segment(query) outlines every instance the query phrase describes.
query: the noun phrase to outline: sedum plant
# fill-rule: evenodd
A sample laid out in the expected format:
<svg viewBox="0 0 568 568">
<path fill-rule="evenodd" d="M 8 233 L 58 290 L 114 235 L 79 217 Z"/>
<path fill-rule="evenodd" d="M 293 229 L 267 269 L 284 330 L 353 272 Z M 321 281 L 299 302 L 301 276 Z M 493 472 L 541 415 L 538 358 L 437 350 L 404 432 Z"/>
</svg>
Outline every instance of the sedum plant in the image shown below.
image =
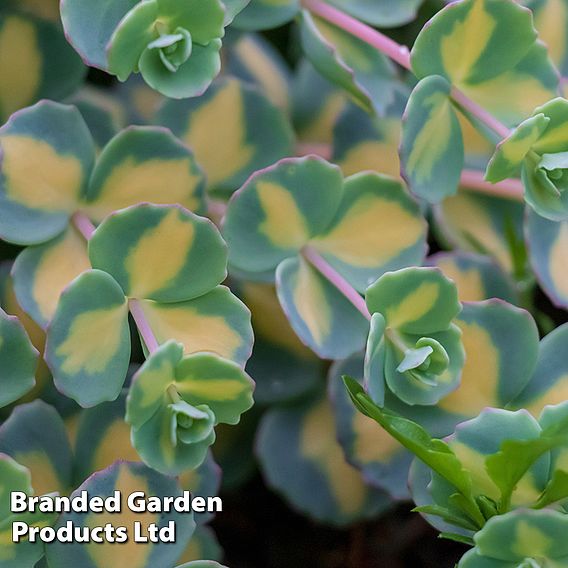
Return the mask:
<svg viewBox="0 0 568 568">
<path fill-rule="evenodd" d="M 382 540 L 395 502 L 406 500 L 444 537 L 465 545 L 459 568 L 564 566 L 568 561 L 564 538 L 568 492 L 566 463 L 568 348 L 568 232 L 565 127 L 568 17 L 564 1 L 462 0 L 451 2 L 340 0 L 9 0 L 0 7 L 0 533 L 0 568 L 40 568 L 134 566 L 141 568 L 223 568 L 230 565 L 323 565 L 325 556 L 286 541 L 295 524 L 267 526 L 265 534 L 279 542 L 274 560 L 257 546 L 257 516 L 248 518 L 249 491 L 272 489 L 297 513 L 340 530 L 367 523 L 372 530 L 353 529 L 348 553 L 339 532 L 328 555 L 347 567 L 400 564 Z M 120 547 L 56 543 L 10 543 L 9 491 L 41 496 L 143 492 L 163 497 L 223 495 L 232 510 L 217 521 L 211 513 L 147 513 L 142 522 L 178 525 L 176 544 L 130 542 Z M 97 515 L 68 513 L 25 517 L 34 526 L 96 526 Z M 412 564 L 420 566 L 420 547 L 410 543 Z M 133 525 L 132 515 L 121 514 L 112 523 Z M 411 540 L 402 524 L 400 541 Z"/>
</svg>

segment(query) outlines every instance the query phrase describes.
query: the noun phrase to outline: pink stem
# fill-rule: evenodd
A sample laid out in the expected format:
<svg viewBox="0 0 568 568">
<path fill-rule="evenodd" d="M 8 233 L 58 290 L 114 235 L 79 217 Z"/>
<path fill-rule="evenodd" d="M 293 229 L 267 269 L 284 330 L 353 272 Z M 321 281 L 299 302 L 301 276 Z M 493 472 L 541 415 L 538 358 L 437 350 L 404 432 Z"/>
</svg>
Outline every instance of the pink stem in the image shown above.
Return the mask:
<svg viewBox="0 0 568 568">
<path fill-rule="evenodd" d="M 303 6 L 311 12 L 344 30 L 380 51 L 405 68 L 411 71 L 410 60 L 410 54 L 408 48 L 399 44 L 387 36 L 368 26 L 321 0 L 303 0 Z"/>
<path fill-rule="evenodd" d="M 507 138 L 510 134 L 510 129 L 488 112 L 456 88 L 454 86 L 451 93 L 453 100 L 475 117 L 485 124 L 502 138 Z"/>
<path fill-rule="evenodd" d="M 520 179 L 508 179 L 495 184 L 485 181 L 483 172 L 471 170 L 464 170 L 461 175 L 460 185 L 465 189 L 487 194 L 493 196 L 497 196 L 516 201 L 524 202 L 524 188 Z"/>
<path fill-rule="evenodd" d="M 89 218 L 83 213 L 78 210 L 72 217 L 72 222 L 76 229 L 80 232 L 87 242 L 91 239 L 96 228 Z"/>
<path fill-rule="evenodd" d="M 338 272 L 325 261 L 316 250 L 309 246 L 305 246 L 302 252 L 303 257 L 346 297 L 354 306 L 368 321 L 372 318 L 368 310 L 364 299 Z"/>
<path fill-rule="evenodd" d="M 144 313 L 139 300 L 135 299 L 129 299 L 129 308 L 141 336 L 149 352 L 152 353 L 160 346 Z M 73 224 L 76 228 L 83 236 L 87 242 L 91 239 L 95 231 L 95 226 L 87 216 L 78 210 L 72 217 Z"/>
<path fill-rule="evenodd" d="M 410 53 L 407 47 L 403 46 L 376 30 L 339 10 L 320 0 L 303 0 L 303 6 L 317 16 L 333 24 L 375 48 L 403 67 L 411 71 Z M 509 129 L 490 114 L 457 89 L 452 88 L 452 97 L 456 102 L 503 138 L 509 135 Z"/>
<path fill-rule="evenodd" d="M 159 344 L 147 320 L 139 300 L 131 298 L 129 301 L 129 308 L 140 334 L 150 354 L 157 350 L 159 346 Z"/>
</svg>

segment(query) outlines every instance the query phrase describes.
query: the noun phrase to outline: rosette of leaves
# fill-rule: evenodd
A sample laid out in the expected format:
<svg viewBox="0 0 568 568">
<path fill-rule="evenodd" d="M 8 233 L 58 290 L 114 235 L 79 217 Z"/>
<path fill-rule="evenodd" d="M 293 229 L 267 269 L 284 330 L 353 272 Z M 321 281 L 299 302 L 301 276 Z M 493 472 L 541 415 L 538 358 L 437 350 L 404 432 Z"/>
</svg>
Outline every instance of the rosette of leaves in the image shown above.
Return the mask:
<svg viewBox="0 0 568 568">
<path fill-rule="evenodd" d="M 410 61 L 412 70 L 419 80 L 409 99 L 404 116 L 402 142 L 400 152 L 403 173 L 413 193 L 434 204 L 457 192 L 464 161 L 463 136 L 458 114 L 463 114 L 482 132 L 487 132 L 487 128 L 474 118 L 463 103 L 464 98 L 492 114 L 507 126 L 515 126 L 531 114 L 535 106 L 543 104 L 557 94 L 558 74 L 548 57 L 545 45 L 539 42 L 530 11 L 509 0 L 462 0 L 448 5 L 437 13 L 420 32 L 413 46 Z"/>
<path fill-rule="evenodd" d="M 460 329 L 454 322 L 461 310 L 456 285 L 437 268 L 409 268 L 384 275 L 366 290 L 366 303 L 372 315 L 365 360 L 365 378 L 368 390 L 373 400 L 383 406 L 386 388 L 407 404 L 432 405 L 458 387 L 465 356 Z"/>
<path fill-rule="evenodd" d="M 66 41 L 58 21 L 59 17 L 57 7 L 48 1 L 36 3 L 35 8 L 17 0 L 4 0 L 0 9 L 0 44 L 2 51 L 0 62 L 0 74 L 2 81 L 0 88 L 0 122 L 3 123 L 14 112 L 43 98 L 60 100 L 72 94 L 80 85 L 85 75 L 86 69 L 77 55 Z M 55 60 L 58 65 L 52 65 Z"/>
<path fill-rule="evenodd" d="M 61 10 L 64 28 L 71 43 L 87 63 L 117 76 L 119 80 L 126 81 L 131 74 L 140 72 L 146 83 L 159 92 L 171 98 L 185 98 L 201 95 L 219 73 L 221 68 L 220 50 L 226 27 L 247 4 L 248 0 L 145 0 L 141 1 L 131 0 L 63 0 Z"/>
<path fill-rule="evenodd" d="M 108 143 L 97 158 L 94 140 L 77 108 L 47 101 L 43 101 L 15 114 L 0 130 L 0 149 L 2 153 L 0 168 L 0 236 L 3 240 L 20 245 L 34 245 L 19 255 L 14 268 L 15 290 L 19 303 L 40 326 L 45 327 L 54 313 L 61 291 L 89 265 L 85 240 L 73 226 L 79 212 L 97 224 L 111 212 L 140 202 L 175 203 L 199 212 L 203 207 L 204 177 L 191 152 L 167 130 L 159 127 L 131 127 L 119 133 Z"/>
<path fill-rule="evenodd" d="M 220 423 L 237 424 L 242 413 L 252 407 L 254 383 L 239 365 L 210 353 L 199 353 L 184 357 L 184 346 L 174 341 L 169 341 L 154 352 L 134 377 L 127 399 L 126 420 L 132 427 L 131 434 L 132 443 L 146 464 L 160 472 L 176 476 L 185 470 L 196 468 L 205 460 L 209 446 L 215 442 L 215 426 Z"/>
<path fill-rule="evenodd" d="M 463 556 L 457 568 L 513 568 L 520 567 L 533 568 L 550 566 L 559 567 L 568 565 L 568 544 L 565 533 L 568 529 L 568 516 L 564 511 L 521 509 L 500 516 L 492 517 L 474 537 L 475 547 Z"/>
<path fill-rule="evenodd" d="M 320 274 L 309 259 L 315 255 L 322 258 L 359 293 L 386 271 L 422 263 L 425 251 L 426 224 L 417 205 L 398 181 L 374 173 L 364 173 L 344 179 L 338 167 L 314 156 L 298 159 L 286 159 L 255 174 L 230 200 L 224 224 L 224 233 L 229 246 L 229 260 L 234 269 L 254 280 L 276 280 L 277 293 L 283 309 L 299 338 L 322 358 L 337 359 L 347 356 L 363 347 L 369 324 L 338 289 Z"/>
<path fill-rule="evenodd" d="M 158 345 L 174 338 L 183 344 L 187 353 L 211 351 L 243 365 L 250 355 L 253 341 L 249 310 L 226 287 L 218 285 L 226 278 L 227 248 L 216 227 L 207 219 L 199 217 L 179 206 L 164 206 L 144 204 L 122 210 L 106 218 L 96 230 L 89 244 L 89 257 L 92 268 L 75 279 L 62 295 L 48 330 L 45 358 L 53 374 L 57 388 L 84 406 L 93 406 L 103 401 L 116 399 L 124 383 L 130 359 L 131 344 L 128 318 L 129 308 L 139 325 L 141 320 L 150 328 Z M 147 335 L 141 329 L 144 348 Z M 92 341 L 93 335 L 101 340 Z"/>
<path fill-rule="evenodd" d="M 512 131 L 510 135 L 499 144 L 486 170 L 486 179 L 494 183 L 516 176 L 521 172 L 527 203 L 541 216 L 554 221 L 568 221 L 568 129 L 566 125 L 568 118 L 568 101 L 563 98 L 556 98 L 535 109 L 534 114 Z"/>
</svg>

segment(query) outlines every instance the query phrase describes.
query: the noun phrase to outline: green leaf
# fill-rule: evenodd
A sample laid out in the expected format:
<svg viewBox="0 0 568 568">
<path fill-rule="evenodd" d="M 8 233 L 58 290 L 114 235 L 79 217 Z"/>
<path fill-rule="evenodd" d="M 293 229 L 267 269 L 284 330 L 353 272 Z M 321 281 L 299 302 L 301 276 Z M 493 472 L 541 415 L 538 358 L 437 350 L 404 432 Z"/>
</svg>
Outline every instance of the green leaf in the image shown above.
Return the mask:
<svg viewBox="0 0 568 568">
<path fill-rule="evenodd" d="M 180 474 L 183 470 L 197 467 L 205 460 L 208 448 L 215 440 L 214 426 L 221 422 L 231 424 L 237 424 L 241 414 L 252 406 L 253 382 L 238 365 L 209 354 L 198 354 L 183 358 L 183 346 L 173 341 L 169 341 L 154 352 L 135 376 L 127 400 L 126 420 L 132 427 L 132 443 L 144 461 L 159 471 L 169 474 Z"/>
<path fill-rule="evenodd" d="M 425 334 L 447 330 L 453 320 L 461 310 L 461 305 L 458 300 L 456 287 L 453 281 L 446 278 L 440 270 L 433 268 L 420 268 L 412 267 L 385 274 L 368 288 L 366 294 L 366 302 L 371 313 L 381 313 L 385 319 L 387 327 L 400 330 L 405 333 L 416 334 Z"/>
<path fill-rule="evenodd" d="M 568 472 L 558 469 L 553 471 L 551 478 L 540 497 L 536 505 L 537 508 L 542 508 L 552 504 L 555 504 L 568 498 Z"/>
<path fill-rule="evenodd" d="M 374 26 L 383 27 L 396 27 L 413 21 L 423 0 L 400 0 L 394 4 L 386 0 L 330 0 L 330 4 L 334 5 L 349 14 L 358 19 Z"/>
<path fill-rule="evenodd" d="M 529 212 L 527 224 L 527 235 L 531 265 L 542 288 L 554 304 L 559 307 L 568 307 L 568 278 L 564 269 L 566 252 L 568 245 L 568 221 L 557 222 L 546 219 L 534 212 Z"/>
<path fill-rule="evenodd" d="M 179 566 L 176 568 L 228 568 L 214 561 L 203 560 L 198 561 L 193 561 Z"/>
<path fill-rule="evenodd" d="M 278 27 L 288 22 L 293 19 L 300 9 L 299 0 L 283 0 L 276 3 L 272 0 L 252 0 L 242 13 L 238 15 L 234 22 L 234 26 L 245 31 L 253 31 L 269 29 Z"/>
<path fill-rule="evenodd" d="M 358 408 L 365 414 L 373 419 L 391 435 L 427 465 L 456 488 L 477 510 L 478 516 L 473 520 L 477 522 L 481 520 L 481 514 L 472 500 L 472 488 L 471 479 L 467 471 L 463 469 L 462 465 L 448 444 L 438 439 L 432 439 L 426 431 L 418 424 L 375 405 L 359 384 L 353 379 L 349 377 L 344 377 L 344 381 L 352 399 Z"/>
<path fill-rule="evenodd" d="M 448 5 L 435 15 L 419 34 L 414 44 L 411 54 L 412 69 L 419 79 L 433 75 L 440 75 L 474 101 L 510 125 L 516 124 L 531 114 L 534 107 L 545 102 L 553 97 L 558 84 L 558 77 L 543 45 L 538 43 L 531 12 L 512 2 L 504 2 L 500 0 L 466 0 Z"/>
<path fill-rule="evenodd" d="M 108 274 L 99 270 L 84 271 L 62 295 L 48 332 L 45 358 L 53 374 L 55 384 L 60 391 L 77 401 L 84 408 L 117 398 L 125 380 L 130 358 L 130 334 L 128 322 L 128 307 L 124 292 L 116 281 Z M 105 338 L 100 341 L 92 341 L 92 337 Z"/>
<path fill-rule="evenodd" d="M 205 178 L 191 151 L 168 131 L 158 127 L 138 127 L 134 126 L 122 131 L 105 146 L 98 159 L 90 181 L 83 210 L 94 221 L 99 222 L 112 212 L 143 202 L 150 202 L 156 204 L 167 204 L 176 203 L 189 210 L 199 213 L 204 207 L 203 196 L 205 185 Z M 161 192 L 157 187 L 163 187 Z"/>
<path fill-rule="evenodd" d="M 522 162 L 527 154 L 546 130 L 551 120 L 541 112 L 529 118 L 522 123 L 506 138 L 499 143 L 488 165 L 485 175 L 485 179 L 493 184 L 508 178 L 518 176 Z"/>
<path fill-rule="evenodd" d="M 4 123 L 15 111 L 33 104 L 41 99 L 51 99 L 60 100 L 65 98 L 77 89 L 85 76 L 86 70 L 80 59 L 66 41 L 57 21 L 48 21 L 25 12 L 20 2 L 16 2 L 13 10 L 4 2 L 0 16 L 0 41 L 2 45 L 3 57 L 0 67 L 2 82 L 0 89 L 0 122 Z M 52 65 L 52 61 L 57 61 L 57 65 Z M 49 72 L 44 71 L 49 67 Z"/>
<path fill-rule="evenodd" d="M 357 104 L 363 107 L 367 112 L 385 114 L 386 109 L 393 103 L 399 89 L 394 68 L 391 62 L 377 50 L 361 40 L 322 19 L 313 16 L 307 11 L 302 11 L 300 29 L 302 47 L 307 58 L 324 77 L 347 90 Z"/>
<path fill-rule="evenodd" d="M 464 161 L 464 149 L 461 128 L 450 98 L 451 86 L 446 79 L 436 75 L 423 78 L 412 92 L 407 105 L 403 121 L 403 133 L 400 154 L 403 174 L 414 194 L 432 203 L 437 203 L 457 192 Z"/>
<path fill-rule="evenodd" d="M 217 80 L 202 97 L 177 101 L 168 99 L 161 107 L 158 113 L 158 122 L 168 128 L 192 149 L 199 164 L 206 172 L 208 189 L 223 196 L 229 195 L 245 183 L 252 173 L 268 166 L 280 159 L 293 154 L 294 134 L 287 118 L 281 110 L 277 108 L 256 88 L 234 78 L 226 77 Z M 276 91 L 282 91 L 277 85 Z"/>
<path fill-rule="evenodd" d="M 32 345 L 25 329 L 16 317 L 10 316 L 0 308 L 0 408 L 17 400 L 32 389 L 36 383 L 35 374 L 38 363 L 38 351 Z"/>
<path fill-rule="evenodd" d="M 159 513 L 132 513 L 123 501 L 121 512 L 112 514 L 112 525 L 126 527 L 129 537 L 128 542 L 106 549 L 102 546 L 95 555 L 91 548 L 81 543 L 62 543 L 55 541 L 47 546 L 47 559 L 50 567 L 59 568 L 72 565 L 87 568 L 101 568 L 109 566 L 109 562 L 127 566 L 135 559 L 141 567 L 148 568 L 152 566 L 173 566 L 183 551 L 196 526 L 192 513 L 181 513 L 174 511 Z M 177 480 L 161 475 L 139 463 L 119 461 L 108 468 L 95 474 L 88 479 L 72 494 L 71 498 L 78 496 L 81 491 L 87 491 L 90 497 L 97 496 L 105 498 L 112 496 L 115 491 L 120 491 L 123 496 L 142 491 L 147 496 L 155 496 L 161 499 L 181 497 L 182 493 Z M 134 541 L 134 522 L 140 522 L 143 527 L 154 522 L 160 529 L 173 522 L 176 528 L 176 539 L 174 543 L 138 543 Z M 94 514 L 69 512 L 61 515 L 56 526 L 56 530 L 70 522 L 77 527 L 93 528 L 100 525 L 100 517 Z"/>
<path fill-rule="evenodd" d="M 411 511 L 427 515 L 431 515 L 436 516 L 453 525 L 471 531 L 476 531 L 476 527 L 469 519 L 457 515 L 450 509 L 437 505 L 427 505 L 416 507 Z M 441 535 L 452 534 L 450 533 L 441 533 L 439 537 L 442 538 L 448 538 Z M 467 539 L 462 535 L 458 535 L 462 539 Z M 463 543 L 463 540 L 458 541 Z"/>
<path fill-rule="evenodd" d="M 67 494 L 72 486 L 72 479 L 73 457 L 65 426 L 62 419 L 54 408 L 41 400 L 37 400 L 33 402 L 17 406 L 0 428 L 0 453 L 8 455 L 22 466 L 29 470 L 34 494 L 39 495 L 54 493 Z"/>
<path fill-rule="evenodd" d="M 210 291 L 226 278 L 226 247 L 218 231 L 211 221 L 197 216 L 179 206 L 165 206 L 142 204 L 121 211 L 107 218 L 97 229 L 89 244 L 89 255 L 93 268 L 102 270 L 113 276 L 127 296 L 164 302 L 179 302 L 191 299 Z"/>
<path fill-rule="evenodd" d="M 5 240 L 21 244 L 40 244 L 62 233 L 68 224 L 70 217 L 79 207 L 80 200 L 85 191 L 95 158 L 95 146 L 86 124 L 76 108 L 48 101 L 43 101 L 14 115 L 0 130 L 0 146 L 2 154 L 0 185 L 0 236 Z"/>
<path fill-rule="evenodd" d="M 269 486 L 281 493 L 289 503 L 312 518 L 336 526 L 343 526 L 375 516 L 388 509 L 392 502 L 385 492 L 366 483 L 360 472 L 347 462 L 335 435 L 335 418 L 330 402 L 320 395 L 294 405 L 274 408 L 263 416 L 257 440 L 257 451 L 262 471 Z"/>
<path fill-rule="evenodd" d="M 63 234 L 43 244 L 27 247 L 17 257 L 12 270 L 12 275 L 14 282 L 14 289 L 19 303 L 29 316 L 45 330 L 54 315 L 61 295 L 71 282 L 83 272 L 91 267 L 88 256 L 87 244 L 84 238 L 74 227 L 70 226 Z"/>
<path fill-rule="evenodd" d="M 320 357 L 327 359 L 341 359 L 363 348 L 368 326 L 366 318 L 326 279 L 302 257 L 288 259 L 280 264 L 276 272 L 277 291 L 281 306 L 298 337 Z"/>
</svg>

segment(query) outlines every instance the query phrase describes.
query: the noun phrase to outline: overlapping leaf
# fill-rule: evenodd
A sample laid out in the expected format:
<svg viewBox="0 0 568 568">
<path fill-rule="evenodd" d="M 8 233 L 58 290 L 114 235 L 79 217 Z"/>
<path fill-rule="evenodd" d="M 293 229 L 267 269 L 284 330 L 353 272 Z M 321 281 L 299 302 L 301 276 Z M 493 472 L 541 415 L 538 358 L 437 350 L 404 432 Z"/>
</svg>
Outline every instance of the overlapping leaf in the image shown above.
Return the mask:
<svg viewBox="0 0 568 568">
<path fill-rule="evenodd" d="M 253 381 L 234 363 L 209 354 L 200 354 L 183 357 L 183 346 L 171 340 L 154 353 L 136 375 L 128 396 L 126 420 L 132 427 L 132 442 L 144 461 L 156 470 L 170 474 L 178 474 L 185 470 L 194 468 L 203 463 L 209 447 L 215 440 L 214 426 L 219 423 L 237 424 L 241 414 L 252 406 Z"/>
<path fill-rule="evenodd" d="M 326 523 L 340 526 L 373 516 L 386 509 L 390 502 L 386 494 L 365 484 L 359 472 L 345 461 L 341 448 L 335 438 L 334 417 L 329 402 L 324 398 L 317 398 L 292 407 L 271 410 L 263 419 L 258 440 L 258 455 L 269 484 L 284 495 L 293 505 L 312 517 Z"/>
<path fill-rule="evenodd" d="M 126 565 L 131 564 L 145 568 L 165 568 L 173 565 L 182 552 L 186 543 L 195 529 L 193 514 L 179 513 L 175 511 L 160 513 L 145 512 L 133 515 L 123 503 L 122 511 L 118 513 L 104 513 L 103 517 L 99 514 L 74 512 L 62 514 L 59 518 L 56 529 L 71 521 L 75 526 L 92 528 L 103 525 L 102 520 L 108 514 L 107 521 L 113 525 L 126 527 L 130 536 L 128 542 L 117 547 L 108 542 L 91 546 L 76 542 L 68 543 L 55 542 L 47 546 L 47 558 L 49 565 L 58 568 L 68 565 L 79 565 L 88 568 L 101 568 L 108 566 L 109 558 L 115 563 Z M 182 496 L 181 488 L 175 479 L 161 475 L 142 464 L 129 462 L 117 462 L 108 468 L 93 475 L 77 488 L 70 498 L 79 495 L 81 491 L 87 491 L 90 496 L 110 497 L 118 490 L 123 495 L 129 495 L 136 491 L 161 498 Z M 167 526 L 170 521 L 175 522 L 177 537 L 175 543 L 142 543 L 134 541 L 134 522 L 140 522 L 143 531 L 150 523 L 156 523 L 159 528 Z"/>
<path fill-rule="evenodd" d="M 350 306 L 345 298 L 302 257 L 308 247 L 319 255 L 357 290 L 363 291 L 369 283 L 386 271 L 421 262 L 424 252 L 424 223 L 415 204 L 397 181 L 376 174 L 364 173 L 344 180 L 339 169 L 318 158 L 285 160 L 253 176 L 233 198 L 228 209 L 224 230 L 230 249 L 230 261 L 235 268 L 258 278 L 265 273 L 276 273 L 279 298 L 296 332 L 305 343 L 323 358 L 341 358 L 362 347 L 366 324 L 364 318 Z"/>
<path fill-rule="evenodd" d="M 453 321 L 461 310 L 455 285 L 438 270 L 430 268 L 408 268 L 397 272 L 387 273 L 367 289 L 366 302 L 372 317 L 365 362 L 365 380 L 373 401 L 383 406 L 386 387 L 407 404 L 432 405 L 458 387 L 464 362 L 464 352 L 461 339 L 461 333 Z"/>
<path fill-rule="evenodd" d="M 198 99 L 179 101 L 167 101 L 158 112 L 158 121 L 169 128 L 193 150 L 199 163 L 207 174 L 209 189 L 222 194 L 232 193 L 254 172 L 292 153 L 293 135 L 291 128 L 284 114 L 256 89 L 236 79 L 229 78 L 217 81 L 208 92 Z"/>
<path fill-rule="evenodd" d="M 178 206 L 163 206 L 143 204 L 122 211 L 109 217 L 99 226 L 89 244 L 90 262 L 94 269 L 86 272 L 73 281 L 62 297 L 49 329 L 46 356 L 58 388 L 84 406 L 91 406 L 106 400 L 114 400 L 119 394 L 125 379 L 130 356 L 130 337 L 128 324 L 129 298 L 135 301 L 156 331 L 157 341 L 161 343 L 173 337 L 183 341 L 186 352 L 211 351 L 234 358 L 243 365 L 251 352 L 252 334 L 249 311 L 225 288 L 216 286 L 226 277 L 226 247 L 217 230 L 209 220 L 198 217 Z M 89 341 L 94 329 L 103 340 L 96 342 Z"/>
<path fill-rule="evenodd" d="M 80 60 L 67 43 L 57 23 L 58 17 L 57 10 L 55 22 L 41 16 L 50 16 L 47 5 L 45 14 L 33 14 L 20 2 L 4 2 L 0 12 L 0 48 L 2 55 L 0 59 L 0 74 L 2 78 L 2 85 L 0 89 L 0 120 L 2 124 L 15 111 L 32 104 L 43 98 L 60 100 L 74 92 L 79 86 L 85 75 L 85 69 Z M 57 65 L 52 64 L 57 60 Z"/>
</svg>

